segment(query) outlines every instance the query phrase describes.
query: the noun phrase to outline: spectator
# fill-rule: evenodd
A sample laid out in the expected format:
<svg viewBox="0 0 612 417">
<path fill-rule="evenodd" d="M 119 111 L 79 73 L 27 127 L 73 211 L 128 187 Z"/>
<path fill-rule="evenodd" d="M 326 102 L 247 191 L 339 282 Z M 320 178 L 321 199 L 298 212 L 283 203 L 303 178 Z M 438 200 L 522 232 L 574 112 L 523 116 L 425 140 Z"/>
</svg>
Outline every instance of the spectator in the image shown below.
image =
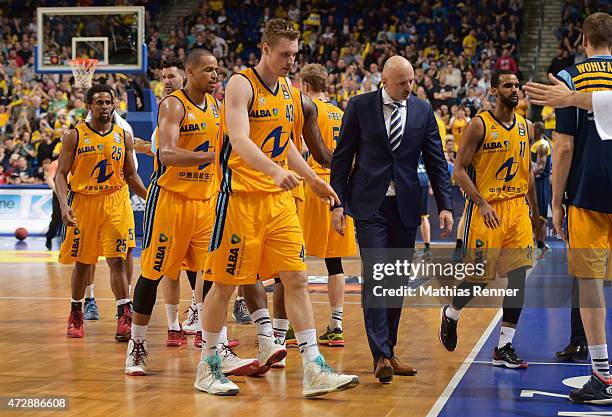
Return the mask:
<svg viewBox="0 0 612 417">
<path fill-rule="evenodd" d="M 469 87 L 467 96 L 462 100 L 461 104 L 469 110 L 469 117 L 472 118 L 477 114 L 478 110 L 481 106 L 481 101 L 476 95 L 476 89 L 473 87 Z"/>
<path fill-rule="evenodd" d="M 552 60 L 548 69 L 548 73 L 557 74 L 562 70 L 573 64 L 573 58 L 566 49 L 559 47 L 557 50 L 556 56 Z"/>
<path fill-rule="evenodd" d="M 510 54 L 509 48 L 503 48 L 503 52 L 501 57 L 497 59 L 495 66 L 495 70 L 509 70 L 516 74 L 518 73 L 518 67 L 516 62 Z"/>
<path fill-rule="evenodd" d="M 550 139 L 552 138 L 552 134 L 555 129 L 556 125 L 556 115 L 553 107 L 549 106 L 544 106 L 541 112 L 541 116 L 544 123 L 545 133 L 546 137 Z"/>
</svg>

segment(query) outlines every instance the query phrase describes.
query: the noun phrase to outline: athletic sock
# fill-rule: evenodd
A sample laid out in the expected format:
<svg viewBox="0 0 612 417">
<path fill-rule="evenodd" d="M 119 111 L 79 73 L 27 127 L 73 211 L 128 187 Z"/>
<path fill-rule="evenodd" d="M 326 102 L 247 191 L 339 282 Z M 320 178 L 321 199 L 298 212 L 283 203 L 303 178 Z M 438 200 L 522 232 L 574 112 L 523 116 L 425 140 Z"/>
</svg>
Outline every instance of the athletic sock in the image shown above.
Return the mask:
<svg viewBox="0 0 612 417">
<path fill-rule="evenodd" d="M 516 329 L 514 328 L 501 326 L 500 334 L 498 344 L 498 349 L 500 349 L 507 345 L 508 343 L 512 343 L 513 338 L 516 331 Z"/>
<path fill-rule="evenodd" d="M 446 317 L 455 321 L 459 319 L 462 310 L 456 309 L 451 305 L 450 305 L 446 308 L 444 313 Z"/>
<path fill-rule="evenodd" d="M 331 315 L 329 323 L 329 329 L 332 330 L 338 329 L 342 330 L 342 324 L 343 308 L 342 306 L 340 307 L 331 307 Z"/>
<path fill-rule="evenodd" d="M 240 296 L 236 296 L 235 300 L 238 302 L 243 301 L 244 299 L 244 297 Z"/>
<path fill-rule="evenodd" d="M 597 374 L 604 379 L 610 379 L 609 363 L 608 356 L 607 348 L 607 344 L 598 345 L 588 346 L 591 358 L 592 364 L 592 368 L 593 372 Z"/>
<path fill-rule="evenodd" d="M 280 319 L 274 318 L 273 321 L 273 328 L 274 336 L 279 340 L 281 344 L 285 343 L 286 335 L 287 332 L 289 327 L 289 320 L 287 319 Z"/>
<path fill-rule="evenodd" d="M 165 304 L 166 311 L 168 323 L 168 330 L 180 331 L 180 326 L 178 317 L 178 313 L 179 305 L 177 304 Z"/>
<path fill-rule="evenodd" d="M 304 367 L 310 362 L 320 355 L 317 341 L 316 330 L 314 329 L 308 329 L 295 333 L 295 334 L 301 355 Z"/>
<path fill-rule="evenodd" d="M 85 293 L 85 298 L 92 299 L 94 298 L 94 283 L 93 283 L 90 285 L 86 286 Z"/>
<path fill-rule="evenodd" d="M 463 248 L 463 240 L 461 239 L 457 239 L 456 242 L 456 249 L 459 249 Z"/>
<path fill-rule="evenodd" d="M 218 342 L 218 346 L 221 346 L 226 344 L 228 340 L 227 335 L 227 327 L 225 326 L 223 326 L 221 330 Z"/>
<path fill-rule="evenodd" d="M 258 342 L 261 344 L 265 343 L 267 340 L 273 337 L 273 331 L 272 322 L 270 318 L 269 311 L 266 307 L 262 309 L 259 309 L 252 313 L 251 316 L 256 325 L 257 331 Z"/>
<path fill-rule="evenodd" d="M 544 247 L 544 242 L 540 240 L 538 240 L 537 244 L 537 248 L 539 249 L 543 249 Z"/>
<path fill-rule="evenodd" d="M 146 334 L 148 326 L 149 325 L 137 325 L 133 323 L 132 322 L 131 329 L 131 338 L 136 342 L 143 342 L 145 339 Z"/>
<path fill-rule="evenodd" d="M 82 311 L 82 305 L 84 300 L 83 299 L 79 300 L 71 299 L 71 311 Z"/>
<path fill-rule="evenodd" d="M 203 340 L 201 356 L 201 360 L 205 360 L 209 357 L 217 354 L 217 347 L 221 334 L 222 333 L 214 333 L 203 331 L 203 337 L 202 335 Z"/>
<path fill-rule="evenodd" d="M 117 310 L 117 316 L 120 317 L 124 314 L 124 305 L 129 305 L 131 301 L 129 298 L 124 299 L 116 300 Z"/>
<path fill-rule="evenodd" d="M 424 243 L 425 249 L 430 249 L 430 243 L 426 243 L 428 242 Z"/>
</svg>

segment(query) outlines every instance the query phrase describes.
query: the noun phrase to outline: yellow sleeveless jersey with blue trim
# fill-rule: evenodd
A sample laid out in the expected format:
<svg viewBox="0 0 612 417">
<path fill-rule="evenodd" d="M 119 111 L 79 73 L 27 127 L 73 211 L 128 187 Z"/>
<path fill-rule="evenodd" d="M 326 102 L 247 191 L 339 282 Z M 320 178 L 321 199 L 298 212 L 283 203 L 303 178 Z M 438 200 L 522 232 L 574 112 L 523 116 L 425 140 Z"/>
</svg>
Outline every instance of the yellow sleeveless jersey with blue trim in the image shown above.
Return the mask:
<svg viewBox="0 0 612 417">
<path fill-rule="evenodd" d="M 112 123 L 111 129 L 105 133 L 98 132 L 88 123 L 82 123 L 75 128 L 77 135 L 77 145 L 73 163 L 70 171 L 69 186 L 71 192 L 83 194 L 107 194 L 121 190 L 125 183 L 123 176 L 123 168 L 126 149 L 125 130 Z"/>
<path fill-rule="evenodd" d="M 312 100 L 317 108 L 317 121 L 322 137 L 324 143 L 327 148 L 334 151 L 337 145 L 340 129 L 342 123 L 343 111 L 339 108 L 328 102 L 323 101 L 319 99 Z M 318 175 L 330 175 L 331 170 L 324 167 L 314 160 L 313 156 L 309 156 L 308 161 L 309 164 Z"/>
<path fill-rule="evenodd" d="M 514 120 L 510 127 L 506 127 L 502 122 L 498 121 L 490 110 L 476 115 L 483 120 L 485 128 L 484 138 L 480 146 L 474 155 L 468 170 L 468 174 L 479 192 L 487 202 L 506 200 L 526 195 L 529 181 L 529 167 L 531 163 L 527 123 L 525 118 L 515 113 Z"/>
<path fill-rule="evenodd" d="M 249 111 L 250 138 L 265 155 L 284 169 L 288 169 L 288 157 L 289 145 L 294 127 L 295 109 L 290 85 L 286 78 L 279 78 L 275 91 L 270 90 L 261 79 L 254 68 L 249 68 L 234 75 L 245 77 L 250 83 L 253 94 L 252 102 Z M 223 130 L 224 134 L 218 160 L 218 166 L 220 170 L 220 192 L 278 192 L 282 191 L 274 182 L 272 178 L 250 167 L 232 148 L 225 124 L 225 113 L 227 109 L 225 104 L 222 109 Z"/>
<path fill-rule="evenodd" d="M 203 108 L 192 102 L 182 89 L 174 92 L 169 95 L 177 98 L 183 106 L 185 114 L 181 122 L 177 146 L 182 149 L 193 151 L 214 152 L 221 129 L 221 123 L 220 112 L 213 96 L 205 94 L 205 104 Z M 158 148 L 155 160 L 155 171 L 152 178 L 155 183 L 163 189 L 181 194 L 188 199 L 207 200 L 211 198 L 216 191 L 215 172 L 214 164 L 208 163 L 190 167 L 168 166 L 161 163 Z"/>
</svg>

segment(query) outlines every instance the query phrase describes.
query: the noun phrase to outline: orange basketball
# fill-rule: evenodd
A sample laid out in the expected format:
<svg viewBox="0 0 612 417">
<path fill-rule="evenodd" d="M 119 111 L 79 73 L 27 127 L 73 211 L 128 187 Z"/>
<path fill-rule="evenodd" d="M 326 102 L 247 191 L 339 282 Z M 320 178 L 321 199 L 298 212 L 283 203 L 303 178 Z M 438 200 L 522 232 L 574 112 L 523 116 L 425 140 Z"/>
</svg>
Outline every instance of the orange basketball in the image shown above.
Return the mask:
<svg viewBox="0 0 612 417">
<path fill-rule="evenodd" d="M 25 228 L 21 227 L 20 227 L 15 230 L 15 238 L 21 241 L 25 240 L 28 236 L 28 232 Z"/>
</svg>

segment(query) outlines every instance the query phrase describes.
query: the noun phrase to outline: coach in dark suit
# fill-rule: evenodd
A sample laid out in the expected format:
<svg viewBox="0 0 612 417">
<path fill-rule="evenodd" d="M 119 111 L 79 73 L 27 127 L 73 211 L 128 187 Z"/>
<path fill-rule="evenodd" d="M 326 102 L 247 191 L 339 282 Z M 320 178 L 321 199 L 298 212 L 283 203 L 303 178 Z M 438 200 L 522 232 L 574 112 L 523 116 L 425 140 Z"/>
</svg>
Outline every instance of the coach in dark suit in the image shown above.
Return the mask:
<svg viewBox="0 0 612 417">
<path fill-rule="evenodd" d="M 420 185 L 417 173 L 418 158 L 422 154 L 440 214 L 440 224 L 444 229 L 441 236 L 449 235 L 453 224 L 450 179 L 434 114 L 428 103 L 410 95 L 414 80 L 414 72 L 410 63 L 403 57 L 393 56 L 385 64 L 382 77 L 384 87 L 379 90 L 352 97 L 344 114 L 337 147 L 334 153 L 331 166 L 331 183 L 342 204 L 333 208 L 332 220 L 336 231 L 343 234 L 345 213 L 355 218 L 358 241 L 362 254 L 369 249 L 396 248 L 414 248 L 416 231 L 420 223 Z M 403 298 L 392 307 L 371 306 L 364 300 L 363 308 L 367 337 L 374 361 L 375 375 L 382 383 L 389 383 L 394 375 L 416 375 L 416 370 L 401 363 L 394 354 Z M 365 282 L 363 292 L 367 291 Z"/>
</svg>

